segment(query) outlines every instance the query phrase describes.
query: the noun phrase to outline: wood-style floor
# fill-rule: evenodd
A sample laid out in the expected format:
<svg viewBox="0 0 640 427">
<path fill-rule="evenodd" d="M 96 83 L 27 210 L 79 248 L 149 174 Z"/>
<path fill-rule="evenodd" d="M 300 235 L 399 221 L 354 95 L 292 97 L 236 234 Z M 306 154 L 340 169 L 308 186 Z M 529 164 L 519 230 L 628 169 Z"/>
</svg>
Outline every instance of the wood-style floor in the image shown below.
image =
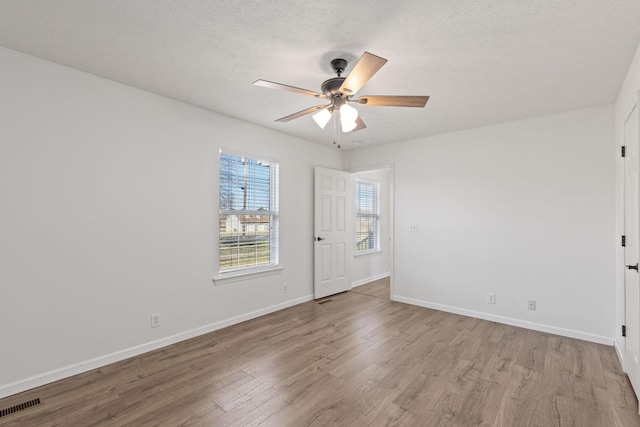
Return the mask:
<svg viewBox="0 0 640 427">
<path fill-rule="evenodd" d="M 388 301 L 389 281 L 381 280 L 323 300 L 309 302 L 1 400 L 0 410 L 39 396 L 45 404 L 0 419 L 0 425 L 51 426 L 105 425 L 109 426 L 178 425 L 215 426 L 391 426 L 598 426 L 640 426 L 636 398 L 612 348 L 591 343 Z"/>
</svg>

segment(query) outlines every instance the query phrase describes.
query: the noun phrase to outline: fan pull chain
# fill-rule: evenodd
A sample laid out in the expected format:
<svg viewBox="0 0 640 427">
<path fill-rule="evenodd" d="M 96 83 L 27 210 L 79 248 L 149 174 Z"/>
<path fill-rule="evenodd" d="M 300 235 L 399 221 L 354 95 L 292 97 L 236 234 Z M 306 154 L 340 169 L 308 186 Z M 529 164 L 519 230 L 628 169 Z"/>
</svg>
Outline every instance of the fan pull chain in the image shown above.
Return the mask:
<svg viewBox="0 0 640 427">
<path fill-rule="evenodd" d="M 340 133 L 338 130 L 338 114 L 335 113 L 340 110 L 335 110 L 333 116 L 333 120 L 334 136 L 333 143 L 335 146 L 336 144 L 338 149 L 342 148 L 338 140 L 339 138 Z"/>
</svg>

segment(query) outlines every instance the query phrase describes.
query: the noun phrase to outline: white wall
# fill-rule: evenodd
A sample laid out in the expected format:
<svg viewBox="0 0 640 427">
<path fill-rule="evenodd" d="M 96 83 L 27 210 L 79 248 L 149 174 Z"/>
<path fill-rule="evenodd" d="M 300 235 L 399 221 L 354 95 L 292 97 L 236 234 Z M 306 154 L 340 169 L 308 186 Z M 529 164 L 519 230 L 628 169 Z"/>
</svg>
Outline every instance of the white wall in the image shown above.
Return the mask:
<svg viewBox="0 0 640 427">
<path fill-rule="evenodd" d="M 0 332 L 4 344 L 0 353 L 0 397 L 232 323 L 309 299 L 312 293 L 312 218 L 313 166 L 352 170 L 373 165 L 395 164 L 395 299 L 611 344 L 621 317 L 620 278 L 614 287 L 616 234 L 614 204 L 614 108 L 605 106 L 343 153 L 9 50 L 0 48 L 0 289 Z M 281 159 L 281 273 L 218 286 L 213 285 L 216 234 L 217 154 L 220 146 Z M 640 85 L 640 57 L 637 53 L 615 107 L 615 128 L 618 132 L 622 112 Z M 151 330 L 149 315 L 160 311 L 163 326 Z M 496 305 L 486 305 L 486 292 L 497 293 Z M 537 311 L 526 311 L 527 299 L 537 299 Z M 419 223 L 419 233 L 407 232 L 411 223 Z M 300 245 L 298 237 L 307 235 L 309 244 Z M 288 284 L 288 294 L 281 294 L 283 282 Z"/>
<path fill-rule="evenodd" d="M 637 99 L 637 95 L 640 88 L 640 46 L 639 44 L 615 104 L 615 117 L 614 121 L 615 131 L 615 145 L 614 156 L 616 160 L 616 236 L 624 235 L 624 205 L 623 192 L 624 168 L 623 161 L 620 155 L 620 148 L 624 143 L 624 123 Z M 616 279 L 616 348 L 624 366 L 624 357 L 625 341 L 621 334 L 620 325 L 625 324 L 624 268 L 624 251 L 620 245 L 616 243 L 616 261 L 615 265 Z"/>
<path fill-rule="evenodd" d="M 614 261 L 614 139 L 612 106 L 604 106 L 364 149 L 348 152 L 348 168 L 385 163 L 394 163 L 395 200 L 394 299 L 406 302 L 595 341 L 612 344 L 615 332 Z M 496 305 L 486 304 L 487 292 L 496 292 Z M 527 311 L 528 299 L 537 300 L 537 311 Z M 409 233 L 409 224 L 419 224 L 419 233 Z"/>
<path fill-rule="evenodd" d="M 0 283 L 3 291 L 0 300 L 0 397 L 159 346 L 311 298 L 313 274 L 312 241 L 313 165 L 342 169 L 342 154 L 337 150 L 294 138 L 6 49 L 0 48 L 0 213 Z M 220 146 L 280 159 L 282 273 L 218 286 L 212 283 L 217 232 L 217 154 Z M 161 313 L 162 327 L 150 329 L 150 313 Z M 288 283 L 288 294 L 282 294 L 282 283 Z"/>
<path fill-rule="evenodd" d="M 390 274 L 390 244 L 389 240 L 390 234 L 390 177 L 391 171 L 389 169 L 355 173 L 361 179 L 379 183 L 380 187 L 380 250 L 377 252 L 354 256 L 352 272 L 352 282 L 354 286 L 361 285 L 371 281 L 386 277 Z"/>
</svg>

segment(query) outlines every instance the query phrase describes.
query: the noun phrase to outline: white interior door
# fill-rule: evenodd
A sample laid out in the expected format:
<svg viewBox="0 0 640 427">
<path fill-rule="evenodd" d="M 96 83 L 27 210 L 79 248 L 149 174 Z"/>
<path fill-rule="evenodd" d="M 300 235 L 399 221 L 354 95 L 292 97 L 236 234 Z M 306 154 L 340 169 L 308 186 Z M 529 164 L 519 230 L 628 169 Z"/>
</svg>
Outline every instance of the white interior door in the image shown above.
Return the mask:
<svg viewBox="0 0 640 427">
<path fill-rule="evenodd" d="M 352 231 L 354 221 L 352 217 L 353 194 L 350 174 L 346 172 L 316 167 L 315 172 L 314 215 L 314 298 L 321 298 L 351 289 L 351 262 L 353 258 Z"/>
<path fill-rule="evenodd" d="M 626 332 L 625 355 L 625 368 L 637 396 L 640 396 L 640 277 L 638 272 L 639 252 L 638 241 L 640 237 L 639 220 L 639 177 L 638 170 L 639 166 L 638 149 L 638 114 L 637 105 L 624 123 L 624 143 L 625 147 L 624 170 L 624 210 L 625 218 L 624 222 L 625 244 L 624 256 L 625 260 L 625 313 Z"/>
</svg>

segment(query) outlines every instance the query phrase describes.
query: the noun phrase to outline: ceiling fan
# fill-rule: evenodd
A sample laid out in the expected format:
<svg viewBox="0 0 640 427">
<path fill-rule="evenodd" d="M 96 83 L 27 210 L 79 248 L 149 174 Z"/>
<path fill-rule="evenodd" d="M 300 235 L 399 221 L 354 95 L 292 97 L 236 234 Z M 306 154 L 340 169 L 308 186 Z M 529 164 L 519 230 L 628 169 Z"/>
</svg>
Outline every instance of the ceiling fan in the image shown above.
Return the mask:
<svg viewBox="0 0 640 427">
<path fill-rule="evenodd" d="M 368 52 L 364 52 L 347 77 L 341 77 L 347 66 L 347 61 L 343 59 L 333 59 L 330 64 L 337 76 L 324 81 L 321 86 L 322 93 L 264 80 L 257 80 L 253 84 L 259 86 L 283 90 L 310 96 L 321 99 L 328 100 L 328 104 L 314 106 L 276 120 L 278 122 L 286 122 L 313 113 L 313 119 L 323 130 L 335 111 L 339 111 L 340 121 L 340 127 L 343 132 L 357 131 L 367 127 L 359 116 L 357 110 L 348 103 L 353 103 L 366 106 L 423 107 L 427 104 L 429 96 L 391 96 L 367 95 L 351 99 L 366 83 L 388 60 L 379 57 Z"/>
</svg>

